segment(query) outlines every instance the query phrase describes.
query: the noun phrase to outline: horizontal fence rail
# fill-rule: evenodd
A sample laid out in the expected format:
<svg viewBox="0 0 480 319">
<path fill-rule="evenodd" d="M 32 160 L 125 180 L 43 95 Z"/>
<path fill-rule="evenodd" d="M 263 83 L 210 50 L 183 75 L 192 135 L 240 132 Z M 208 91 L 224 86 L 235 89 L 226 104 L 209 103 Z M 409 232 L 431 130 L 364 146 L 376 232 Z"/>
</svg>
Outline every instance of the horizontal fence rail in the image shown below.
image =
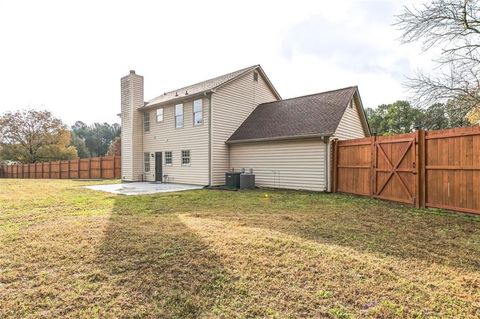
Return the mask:
<svg viewBox="0 0 480 319">
<path fill-rule="evenodd" d="M 333 142 L 333 162 L 332 169 L 333 183 L 332 188 L 333 192 L 349 193 L 410 204 L 420 207 L 433 207 L 471 213 L 480 214 L 480 126 L 466 128 L 458 128 L 446 130 L 428 131 L 419 130 L 414 133 L 391 136 L 385 136 Z"/>
<path fill-rule="evenodd" d="M 121 176 L 121 156 L 108 156 L 106 157 L 99 157 L 49 162 L 25 164 L 4 165 L 0 166 L 0 177 L 5 178 L 20 178 L 43 179 L 119 179 Z"/>
</svg>

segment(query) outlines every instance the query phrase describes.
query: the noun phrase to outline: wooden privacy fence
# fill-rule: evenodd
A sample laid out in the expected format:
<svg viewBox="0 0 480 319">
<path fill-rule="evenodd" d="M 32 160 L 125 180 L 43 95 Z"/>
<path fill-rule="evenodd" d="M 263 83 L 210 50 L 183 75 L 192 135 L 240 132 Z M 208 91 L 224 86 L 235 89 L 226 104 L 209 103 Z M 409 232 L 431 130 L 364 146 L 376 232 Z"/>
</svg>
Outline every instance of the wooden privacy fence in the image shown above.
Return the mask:
<svg viewBox="0 0 480 319">
<path fill-rule="evenodd" d="M 419 130 L 414 133 L 391 136 L 385 136 L 333 142 L 333 188 L 333 192 L 344 192 L 410 204 L 420 207 L 434 207 L 471 213 L 480 214 L 480 126 L 434 131 L 427 131 Z"/>
<path fill-rule="evenodd" d="M 0 166 L 0 177 L 7 178 L 25 178 L 48 179 L 117 179 L 121 177 L 121 156 L 110 156 L 108 157 L 99 157 L 80 159 L 49 162 L 40 163 L 24 164 L 6 165 Z"/>
</svg>

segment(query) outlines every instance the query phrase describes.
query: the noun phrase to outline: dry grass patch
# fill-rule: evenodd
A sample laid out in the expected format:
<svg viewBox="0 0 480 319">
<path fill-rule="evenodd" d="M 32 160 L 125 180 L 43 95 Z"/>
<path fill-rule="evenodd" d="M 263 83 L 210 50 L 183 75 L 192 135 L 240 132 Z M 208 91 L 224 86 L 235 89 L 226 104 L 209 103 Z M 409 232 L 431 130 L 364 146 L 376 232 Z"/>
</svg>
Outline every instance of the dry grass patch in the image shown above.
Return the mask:
<svg viewBox="0 0 480 319">
<path fill-rule="evenodd" d="M 128 197 L 87 190 L 78 187 L 92 182 L 45 180 L 0 180 L 0 318 L 98 318 L 102 317 L 143 318 L 391 318 L 479 318 L 480 311 L 480 218 L 432 210 L 421 210 L 359 198 L 295 191 L 262 191 L 228 192 L 206 190 Z"/>
</svg>

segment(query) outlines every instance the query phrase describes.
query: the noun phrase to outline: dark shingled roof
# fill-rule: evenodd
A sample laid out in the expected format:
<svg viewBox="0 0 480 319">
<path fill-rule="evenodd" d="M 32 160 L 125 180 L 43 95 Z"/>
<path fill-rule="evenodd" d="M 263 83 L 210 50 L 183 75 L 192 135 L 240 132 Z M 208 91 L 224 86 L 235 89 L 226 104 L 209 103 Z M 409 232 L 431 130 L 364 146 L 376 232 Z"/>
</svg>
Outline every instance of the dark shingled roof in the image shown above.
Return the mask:
<svg viewBox="0 0 480 319">
<path fill-rule="evenodd" d="M 266 103 L 258 105 L 257 107 L 228 140 L 227 143 L 232 143 L 246 141 L 265 140 L 289 138 L 298 138 L 312 136 L 330 136 L 334 134 L 348 104 L 357 90 L 356 86 L 310 95 Z"/>
</svg>

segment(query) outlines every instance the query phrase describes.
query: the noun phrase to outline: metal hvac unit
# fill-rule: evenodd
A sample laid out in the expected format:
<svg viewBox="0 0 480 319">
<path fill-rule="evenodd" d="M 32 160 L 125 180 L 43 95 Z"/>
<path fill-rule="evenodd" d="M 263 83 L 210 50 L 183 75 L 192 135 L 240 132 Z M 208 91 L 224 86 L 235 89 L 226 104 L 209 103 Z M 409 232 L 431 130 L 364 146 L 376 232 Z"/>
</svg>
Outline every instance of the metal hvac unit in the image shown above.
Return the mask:
<svg viewBox="0 0 480 319">
<path fill-rule="evenodd" d="M 255 188 L 255 175 L 253 174 L 241 174 L 240 177 L 240 189 L 251 189 Z"/>
<path fill-rule="evenodd" d="M 241 173 L 239 172 L 226 172 L 225 175 L 225 185 L 229 187 L 240 188 L 240 177 Z"/>
</svg>

